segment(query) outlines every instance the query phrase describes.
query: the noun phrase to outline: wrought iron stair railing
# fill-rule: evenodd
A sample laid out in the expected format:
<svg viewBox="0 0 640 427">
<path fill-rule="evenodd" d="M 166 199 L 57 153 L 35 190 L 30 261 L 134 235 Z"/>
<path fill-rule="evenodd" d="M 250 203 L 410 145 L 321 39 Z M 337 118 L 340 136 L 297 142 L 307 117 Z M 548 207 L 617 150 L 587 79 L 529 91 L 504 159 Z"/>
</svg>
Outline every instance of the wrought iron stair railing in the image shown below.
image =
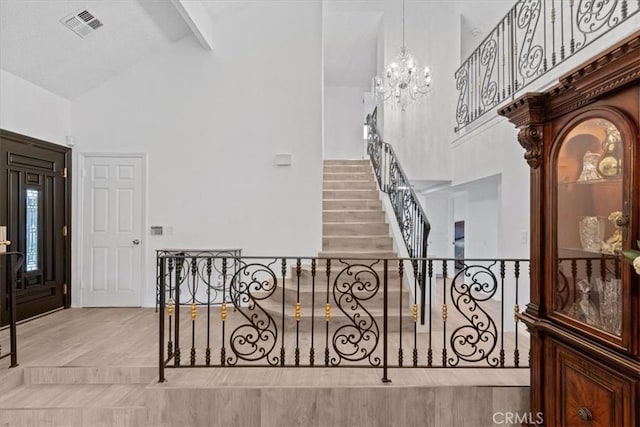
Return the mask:
<svg viewBox="0 0 640 427">
<path fill-rule="evenodd" d="M 17 319 L 16 296 L 16 285 L 18 278 L 18 274 L 24 261 L 24 255 L 20 252 L 12 251 L 10 252 L 0 252 L 0 259 L 4 258 L 6 268 L 4 277 L 8 279 L 8 283 L 6 287 L 6 301 L 0 301 L 0 305 L 4 305 L 4 307 L 0 307 L 0 312 L 8 313 L 10 351 L 4 354 L 0 345 L 0 360 L 10 356 L 10 367 L 14 367 L 18 366 L 17 357 Z"/>
<path fill-rule="evenodd" d="M 164 381 L 166 368 L 213 367 L 273 367 L 372 368 L 381 370 L 383 382 L 389 380 L 389 368 L 528 368 L 528 337 L 513 314 L 519 311 L 519 295 L 528 281 L 529 261 L 522 259 L 477 259 L 365 258 L 353 259 L 259 256 L 223 256 L 193 251 L 166 251 L 157 255 L 159 270 L 159 381 Z M 427 323 L 423 326 L 418 322 L 419 308 L 406 289 L 406 272 L 408 265 L 427 264 L 425 292 L 428 296 Z M 415 293 L 418 281 L 414 280 L 411 285 Z"/>
<path fill-rule="evenodd" d="M 523 89 L 601 37 L 628 20 L 640 11 L 640 1 L 614 0 L 601 1 L 587 0 L 519 0 L 498 23 L 483 41 L 462 64 L 454 74 L 458 96 L 456 111 L 456 131 L 469 125 L 487 113 L 495 111 L 499 105 L 505 101 L 514 99 Z"/>
<path fill-rule="evenodd" d="M 377 127 L 377 106 L 372 113 L 368 115 L 366 124 L 368 129 L 367 146 L 367 152 L 370 157 L 372 164 L 380 189 L 388 195 L 408 253 L 409 257 L 417 259 L 413 267 L 417 272 L 417 278 L 420 291 L 421 324 L 425 322 L 424 313 L 426 297 L 425 292 L 425 282 L 427 265 L 426 261 L 428 245 L 428 238 L 431 227 L 427 216 L 404 171 L 392 146 L 384 141 Z"/>
</svg>

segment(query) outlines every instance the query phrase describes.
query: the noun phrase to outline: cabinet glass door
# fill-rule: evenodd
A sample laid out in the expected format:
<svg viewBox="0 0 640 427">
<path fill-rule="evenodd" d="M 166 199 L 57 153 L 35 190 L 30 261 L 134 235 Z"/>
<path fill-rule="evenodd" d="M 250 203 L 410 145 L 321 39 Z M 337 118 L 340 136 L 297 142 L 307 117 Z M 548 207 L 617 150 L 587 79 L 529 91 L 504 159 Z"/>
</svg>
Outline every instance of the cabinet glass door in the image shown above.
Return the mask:
<svg viewBox="0 0 640 427">
<path fill-rule="evenodd" d="M 582 121 L 567 134 L 559 148 L 555 171 L 556 193 L 557 278 L 553 301 L 554 309 L 573 320 L 616 336 L 621 336 L 622 318 L 622 257 L 620 253 L 626 232 L 627 208 L 623 194 L 624 143 L 618 128 L 608 120 L 598 118 Z"/>
</svg>

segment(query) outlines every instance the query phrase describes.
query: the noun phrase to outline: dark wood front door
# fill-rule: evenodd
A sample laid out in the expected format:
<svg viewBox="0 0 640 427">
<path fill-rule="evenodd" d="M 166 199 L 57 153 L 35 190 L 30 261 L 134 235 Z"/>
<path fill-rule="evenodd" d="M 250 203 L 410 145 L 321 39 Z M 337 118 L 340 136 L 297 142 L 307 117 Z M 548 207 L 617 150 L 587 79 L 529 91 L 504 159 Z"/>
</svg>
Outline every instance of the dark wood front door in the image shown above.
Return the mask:
<svg viewBox="0 0 640 427">
<path fill-rule="evenodd" d="M 7 238 L 12 243 L 6 250 L 22 252 L 25 256 L 24 263 L 18 275 L 17 282 L 13 284 L 16 288 L 18 321 L 61 307 L 68 307 L 70 303 L 68 283 L 70 278 L 70 236 L 68 230 L 70 207 L 69 161 L 71 152 L 69 148 L 38 140 L 0 129 L 0 226 L 7 226 Z M 0 275 L 3 284 L 0 288 L 0 301 L 2 305 L 0 321 L 3 325 L 8 323 L 8 298 L 7 287 L 12 285 L 4 261 L 0 265 Z"/>
</svg>

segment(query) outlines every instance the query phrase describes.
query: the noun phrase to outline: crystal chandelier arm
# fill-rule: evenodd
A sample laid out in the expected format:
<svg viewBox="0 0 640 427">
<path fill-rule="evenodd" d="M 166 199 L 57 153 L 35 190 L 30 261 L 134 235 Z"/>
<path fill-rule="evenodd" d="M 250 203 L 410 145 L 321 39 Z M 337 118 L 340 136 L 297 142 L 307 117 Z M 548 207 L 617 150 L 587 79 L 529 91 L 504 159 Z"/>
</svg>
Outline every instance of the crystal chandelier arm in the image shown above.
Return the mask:
<svg viewBox="0 0 640 427">
<path fill-rule="evenodd" d="M 374 95 L 385 101 L 392 99 L 395 101 L 394 105 L 400 105 L 403 111 L 408 104 L 418 100 L 420 95 L 427 95 L 430 91 L 432 80 L 432 76 L 428 66 L 421 72 L 417 71 L 420 69 L 414 56 L 408 53 L 405 43 L 405 0 L 402 1 L 402 44 L 400 51 L 386 68 L 383 76 L 377 76 L 372 79 L 372 87 Z"/>
</svg>

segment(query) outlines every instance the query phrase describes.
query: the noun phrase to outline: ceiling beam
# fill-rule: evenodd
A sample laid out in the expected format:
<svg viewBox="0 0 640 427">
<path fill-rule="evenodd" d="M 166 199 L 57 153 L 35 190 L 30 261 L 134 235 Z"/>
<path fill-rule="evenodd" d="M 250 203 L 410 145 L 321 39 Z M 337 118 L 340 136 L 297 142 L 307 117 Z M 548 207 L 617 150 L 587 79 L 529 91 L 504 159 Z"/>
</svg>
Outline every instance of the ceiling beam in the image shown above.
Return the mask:
<svg viewBox="0 0 640 427">
<path fill-rule="evenodd" d="M 197 0 L 170 0 L 191 30 L 204 49 L 213 50 L 213 36 L 212 21 L 202 2 Z"/>
</svg>

